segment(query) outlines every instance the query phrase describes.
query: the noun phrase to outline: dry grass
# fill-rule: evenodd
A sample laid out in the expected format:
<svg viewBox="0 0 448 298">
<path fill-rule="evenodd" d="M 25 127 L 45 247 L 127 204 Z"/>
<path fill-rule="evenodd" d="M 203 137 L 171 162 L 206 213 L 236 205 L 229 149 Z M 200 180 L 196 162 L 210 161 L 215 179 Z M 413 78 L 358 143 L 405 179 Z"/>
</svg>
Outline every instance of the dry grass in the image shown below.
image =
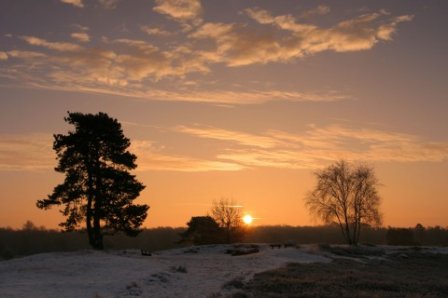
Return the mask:
<svg viewBox="0 0 448 298">
<path fill-rule="evenodd" d="M 436 254 L 427 254 L 410 250 L 405 253 L 399 253 L 388 256 L 384 259 L 370 259 L 362 258 L 358 261 L 354 260 L 337 258 L 331 263 L 296 264 L 291 264 L 284 268 L 265 272 L 255 275 L 252 280 L 235 288 L 234 297 L 448 297 L 448 255 Z"/>
</svg>

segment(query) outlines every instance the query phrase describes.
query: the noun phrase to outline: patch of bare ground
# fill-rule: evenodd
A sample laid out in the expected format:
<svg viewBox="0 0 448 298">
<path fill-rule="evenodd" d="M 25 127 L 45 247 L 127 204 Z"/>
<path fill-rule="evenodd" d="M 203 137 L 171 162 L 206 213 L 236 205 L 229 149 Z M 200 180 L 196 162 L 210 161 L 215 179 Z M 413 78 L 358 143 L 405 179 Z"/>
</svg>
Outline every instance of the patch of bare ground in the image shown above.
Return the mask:
<svg viewBox="0 0 448 298">
<path fill-rule="evenodd" d="M 358 255 L 357 251 L 353 253 L 346 251 L 337 251 L 346 256 L 350 254 L 350 258 L 335 257 L 331 263 L 290 264 L 286 267 L 257 274 L 248 282 L 233 282 L 226 285 L 227 289 L 233 287 L 231 297 L 365 297 L 448 297 L 448 254 L 436 254 L 413 250 L 405 250 L 379 257 L 369 258 Z M 352 258 L 356 254 L 360 258 Z"/>
</svg>

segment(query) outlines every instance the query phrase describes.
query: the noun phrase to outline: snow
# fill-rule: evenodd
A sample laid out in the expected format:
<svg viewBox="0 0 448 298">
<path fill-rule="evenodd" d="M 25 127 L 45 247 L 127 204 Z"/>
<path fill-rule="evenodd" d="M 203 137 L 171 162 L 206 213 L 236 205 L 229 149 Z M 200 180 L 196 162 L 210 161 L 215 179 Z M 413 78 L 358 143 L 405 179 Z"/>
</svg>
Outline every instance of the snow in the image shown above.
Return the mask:
<svg viewBox="0 0 448 298">
<path fill-rule="evenodd" d="M 330 262 L 331 258 L 293 247 L 273 249 L 267 245 L 259 245 L 260 251 L 253 254 L 234 256 L 224 253 L 229 249 L 233 249 L 232 245 L 210 245 L 156 252 L 151 256 L 142 256 L 138 250 L 108 251 L 103 252 L 90 250 L 66 253 L 46 253 L 0 262 L 0 297 L 111 297 L 205 297 L 225 291 L 222 285 L 234 279 L 248 280 L 256 273 L 281 267 L 288 263 Z"/>
</svg>

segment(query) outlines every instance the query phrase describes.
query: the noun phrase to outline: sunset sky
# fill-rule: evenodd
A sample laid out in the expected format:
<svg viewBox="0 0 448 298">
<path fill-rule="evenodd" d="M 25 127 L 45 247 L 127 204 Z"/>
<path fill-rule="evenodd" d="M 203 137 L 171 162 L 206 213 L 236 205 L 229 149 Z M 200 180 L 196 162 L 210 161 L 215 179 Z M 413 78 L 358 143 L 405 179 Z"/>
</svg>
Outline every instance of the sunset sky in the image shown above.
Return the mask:
<svg viewBox="0 0 448 298">
<path fill-rule="evenodd" d="M 131 139 L 131 151 L 138 156 L 136 175 L 147 187 L 136 202 L 151 205 L 145 227 L 184 226 L 191 217 L 206 214 L 212 202 L 222 197 L 232 198 L 254 217 L 254 225 L 313 225 L 321 223 L 308 215 L 303 199 L 315 183 L 313 172 L 340 159 L 369 163 L 379 177 L 385 226 L 448 225 L 448 0 L 422 0 L 321 1 L 315 0 L 131 0 L 1 0 L 0 5 L 0 227 L 21 227 L 26 220 L 54 229 L 64 219 L 57 209 L 43 211 L 35 207 L 36 200 L 45 198 L 65 176 L 52 170 L 57 163 L 52 147 L 53 133 L 66 133 L 70 127 L 64 121 L 67 111 L 89 113 L 105 112 L 122 122 L 125 135 Z"/>
</svg>

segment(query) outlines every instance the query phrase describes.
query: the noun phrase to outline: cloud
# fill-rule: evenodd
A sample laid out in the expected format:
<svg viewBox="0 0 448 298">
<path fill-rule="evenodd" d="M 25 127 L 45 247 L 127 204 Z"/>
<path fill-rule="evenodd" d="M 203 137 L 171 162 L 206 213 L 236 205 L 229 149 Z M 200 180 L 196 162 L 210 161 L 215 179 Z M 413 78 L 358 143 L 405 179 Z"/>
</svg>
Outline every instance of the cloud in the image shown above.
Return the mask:
<svg viewBox="0 0 448 298">
<path fill-rule="evenodd" d="M 22 170 L 29 171 L 50 169 L 55 166 L 54 162 L 55 156 L 52 151 L 52 135 L 40 134 L 12 135 L 0 134 L 0 171 L 15 171 Z"/>
<path fill-rule="evenodd" d="M 190 38 L 196 39 L 211 40 L 215 43 L 215 48 L 208 51 L 198 51 L 199 55 L 206 61 L 210 63 L 224 63 L 230 66 L 240 66 L 260 63 L 264 64 L 270 62 L 283 60 L 282 53 L 284 49 L 274 35 L 269 32 L 258 30 L 253 30 L 249 28 L 235 24 L 213 23 L 206 23 L 196 31 L 190 35 Z"/>
<path fill-rule="evenodd" d="M 224 141 L 228 142 L 229 146 L 223 146 L 223 150 L 216 155 L 217 160 L 232 162 L 248 167 L 267 167 L 297 169 L 304 168 L 314 169 L 339 159 L 374 162 L 439 162 L 448 160 L 448 142 L 436 142 L 423 140 L 417 136 L 394 132 L 390 132 L 372 129 L 354 128 L 335 125 L 324 127 L 318 127 L 311 125 L 303 134 L 294 134 L 282 131 L 274 130 L 267 131 L 263 135 L 246 133 L 215 128 L 189 128 L 181 127 L 178 131 L 198 137 Z"/>
<path fill-rule="evenodd" d="M 142 100 L 155 101 L 171 101 L 190 102 L 214 104 L 221 106 L 230 107 L 238 105 L 242 105 L 261 104 L 266 102 L 279 101 L 304 102 L 327 102 L 334 101 L 349 100 L 351 97 L 347 95 L 334 93 L 322 94 L 292 92 L 280 90 L 255 90 L 245 91 L 211 90 L 183 90 L 175 91 L 129 84 L 127 80 L 117 79 L 113 77 L 108 73 L 101 76 L 91 74 L 87 74 L 83 81 L 79 75 L 70 76 L 66 73 L 53 72 L 54 79 L 51 85 L 44 81 L 36 81 L 36 78 L 30 77 L 26 77 L 32 87 L 42 89 L 75 92 L 81 92 L 91 94 L 100 94 L 113 95 Z M 104 85 L 110 85 L 107 87 L 89 86 L 93 80 Z"/>
<path fill-rule="evenodd" d="M 218 152 L 210 153 L 215 157 L 207 158 L 191 157 L 180 154 L 167 153 L 165 147 L 156 145 L 151 140 L 139 139 L 131 140 L 130 151 L 137 155 L 138 171 L 170 171 L 193 172 L 218 171 L 238 171 L 246 169 L 259 167 L 293 169 L 316 169 L 341 158 L 354 161 L 373 162 L 442 162 L 448 160 L 448 141 L 429 141 L 415 135 L 365 128 L 355 128 L 347 126 L 333 125 L 321 127 L 311 125 L 302 133 L 294 133 L 276 130 L 268 130 L 261 134 L 229 130 L 219 128 L 199 126 L 178 126 L 170 131 L 205 139 L 222 142 L 219 146 Z M 0 134 L 0 171 L 24 171 L 51 170 L 56 164 L 55 155 L 52 149 L 53 138 L 51 134 L 36 134 Z"/>
<path fill-rule="evenodd" d="M 114 9 L 116 8 L 119 1 L 120 0 L 98 0 L 98 1 L 103 8 L 110 9 Z"/>
<path fill-rule="evenodd" d="M 38 52 L 30 51 L 12 50 L 13 51 L 8 51 L 7 54 L 10 58 L 14 58 L 26 60 L 30 60 L 35 61 L 36 59 L 45 58 L 46 56 L 45 54 Z"/>
<path fill-rule="evenodd" d="M 331 9 L 330 8 L 329 6 L 325 5 L 318 5 L 317 7 L 310 9 L 301 13 L 300 17 L 305 18 L 309 18 L 318 15 L 325 15 L 329 13 Z"/>
<path fill-rule="evenodd" d="M 202 11 L 202 6 L 200 0 L 155 0 L 155 4 L 153 10 L 157 12 L 168 16 L 176 20 L 181 21 L 187 21 L 197 19 L 201 15 Z"/>
<path fill-rule="evenodd" d="M 75 24 L 71 25 L 71 26 L 79 31 L 88 31 L 89 29 L 89 27 L 77 24 Z"/>
<path fill-rule="evenodd" d="M 424 140 L 417 136 L 403 133 L 382 131 L 371 129 L 357 129 L 335 125 L 323 128 L 312 127 L 308 134 L 315 139 L 327 140 L 337 152 L 342 152 L 339 154 L 345 154 L 348 158 L 365 160 L 370 161 L 385 161 L 408 162 L 426 161 L 431 162 L 440 162 L 448 159 L 448 142 L 436 142 Z M 353 149 L 350 150 L 350 143 Z"/>
<path fill-rule="evenodd" d="M 176 128 L 176 131 L 196 136 L 197 137 L 234 142 L 240 145 L 255 147 L 266 148 L 274 148 L 278 146 L 279 141 L 273 138 L 239 132 L 210 127 L 200 127 L 198 126 L 194 127 L 180 126 Z"/>
<path fill-rule="evenodd" d="M 303 24 L 297 23 L 295 18 L 291 15 L 282 15 L 274 17 L 266 10 L 255 8 L 250 8 L 245 10 L 248 16 L 260 24 L 265 25 L 273 25 L 283 30 L 291 31 L 296 32 L 309 32 L 313 30 L 318 28 L 317 26 L 308 24 Z"/>
<path fill-rule="evenodd" d="M 52 134 L 33 133 L 35 134 L 0 134 L 0 171 L 44 171 L 53 170 L 57 162 L 56 155 L 52 149 L 53 139 Z M 142 140 L 132 140 L 131 143 L 130 151 L 137 155 L 137 171 L 169 171 L 192 172 L 221 171 L 237 171 L 245 168 L 239 164 L 223 161 L 210 160 L 167 154 L 160 149 L 153 145 L 152 141 Z"/>
<path fill-rule="evenodd" d="M 84 48 L 78 45 L 64 42 L 49 42 L 40 38 L 28 36 L 20 37 L 31 45 L 40 46 L 57 51 L 61 53 L 52 55 L 46 60 L 41 60 L 40 67 L 42 71 L 42 76 L 49 79 L 48 86 L 55 83 L 62 84 L 69 84 L 70 86 L 81 85 L 90 89 L 94 86 L 123 86 L 139 82 L 146 79 L 159 80 L 166 77 L 181 77 L 190 72 L 203 72 L 209 70 L 195 60 L 194 57 L 187 57 L 188 53 L 179 52 L 175 49 L 170 52 L 163 51 L 151 44 L 140 40 L 120 39 L 103 42 L 110 48 L 117 48 L 113 50 L 104 49 L 108 47 Z M 33 60 L 33 70 L 37 70 Z M 19 64 L 16 69 L 23 69 Z"/>
<path fill-rule="evenodd" d="M 168 36 L 172 34 L 170 32 L 163 29 L 159 27 L 141 26 L 140 29 L 144 32 L 149 35 L 160 36 Z"/>
<path fill-rule="evenodd" d="M 66 4 L 70 4 L 76 7 L 82 8 L 84 7 L 83 0 L 60 0 L 61 2 Z"/>
<path fill-rule="evenodd" d="M 81 92 L 112 94 L 145 99 L 187 101 L 226 104 L 256 104 L 275 100 L 290 101 L 333 101 L 350 99 L 350 96 L 329 92 L 302 92 L 295 90 L 279 90 L 264 86 L 257 88 L 245 87 L 211 88 L 208 80 L 192 79 L 198 74 L 206 76 L 222 66 L 239 67 L 256 64 L 277 63 L 289 63 L 304 57 L 325 51 L 346 52 L 371 49 L 378 41 L 391 41 L 399 23 L 410 21 L 413 17 L 407 15 L 392 17 L 385 11 L 366 14 L 345 20 L 327 28 L 301 22 L 291 15 L 283 15 L 273 16 L 270 12 L 258 8 L 246 9 L 246 13 L 257 24 L 208 22 L 199 24 L 195 22 L 202 9 L 200 1 L 172 0 L 166 1 L 158 0 L 154 9 L 178 20 L 193 22 L 188 32 L 176 31 L 176 39 L 171 40 L 169 32 L 160 27 L 141 26 L 140 30 L 152 35 L 166 36 L 167 40 L 162 43 L 157 43 L 157 39 L 150 42 L 128 38 L 112 39 L 104 37 L 96 43 L 94 48 L 64 41 L 52 41 L 34 36 L 20 36 L 29 46 L 42 48 L 33 51 L 23 48 L 3 52 L 0 56 L 0 62 L 8 59 L 9 67 L 0 69 L 0 74 L 33 87 Z M 86 32 L 88 28 L 77 25 L 76 31 L 70 36 L 80 42 L 88 42 L 91 36 Z M 168 90 L 156 85 L 163 80 L 171 86 L 176 86 L 176 90 Z M 325 7 L 317 7 L 314 13 L 322 15 L 326 11 Z M 202 83 L 191 86 L 193 81 Z M 54 51 L 50 55 L 46 50 Z"/>
<path fill-rule="evenodd" d="M 254 64 L 264 64 L 270 62 L 287 62 L 302 57 L 326 51 L 345 52 L 367 50 L 372 48 L 380 41 L 390 41 L 399 23 L 412 20 L 412 16 L 404 15 L 390 19 L 387 12 L 383 11 L 363 15 L 340 22 L 329 28 L 320 27 L 316 25 L 300 23 L 291 15 L 272 16 L 268 11 L 255 8 L 245 10 L 248 16 L 261 25 L 269 25 L 281 31 L 264 30 L 252 28 L 239 24 L 211 23 L 205 23 L 194 32 L 190 34 L 190 38 L 212 40 L 215 44 L 215 48 L 210 51 L 204 51 L 200 54 L 209 61 L 215 63 L 225 63 L 229 66 L 240 66 Z"/>
<path fill-rule="evenodd" d="M 78 51 L 82 49 L 79 45 L 71 43 L 63 42 L 50 42 L 44 39 L 32 36 L 21 36 L 21 39 L 25 40 L 27 43 L 31 45 L 44 47 L 53 50 L 64 52 L 69 52 Z"/>
<path fill-rule="evenodd" d="M 236 171 L 241 170 L 245 167 L 236 163 L 221 161 L 208 160 L 171 155 L 161 153 L 159 149 L 155 148 L 152 142 L 148 141 L 137 140 L 132 142 L 130 150 L 138 156 L 137 162 L 138 166 L 137 171 L 169 171 L 192 172 L 223 171 Z"/>
<path fill-rule="evenodd" d="M 209 70 L 200 61 L 196 61 L 193 57 L 189 57 L 189 52 L 182 52 L 182 48 L 175 49 L 169 52 L 161 50 L 157 47 L 151 44 L 140 40 L 118 39 L 111 42 L 116 44 L 120 44 L 128 47 L 132 52 L 128 54 L 119 54 L 114 59 L 118 69 L 122 72 L 123 76 L 131 80 L 140 81 L 149 77 L 157 80 L 168 77 L 183 77 L 185 74 L 195 72 L 205 72 Z"/>
<path fill-rule="evenodd" d="M 73 39 L 74 39 L 81 42 L 88 42 L 90 41 L 90 37 L 87 33 L 83 32 L 75 32 L 70 35 Z"/>
<path fill-rule="evenodd" d="M 377 35 L 379 39 L 386 40 L 392 40 L 392 35 L 396 32 L 396 28 L 399 23 L 412 21 L 413 17 L 412 15 L 405 15 L 394 18 L 390 23 L 381 25 L 378 29 Z"/>
<path fill-rule="evenodd" d="M 244 165 L 249 168 L 258 167 L 278 168 L 295 169 L 313 169 L 317 167 L 315 160 L 311 159 L 304 155 L 303 156 L 297 152 L 281 150 L 269 150 L 251 149 L 247 150 L 233 149 L 217 155 L 217 159 L 238 163 Z"/>
</svg>

